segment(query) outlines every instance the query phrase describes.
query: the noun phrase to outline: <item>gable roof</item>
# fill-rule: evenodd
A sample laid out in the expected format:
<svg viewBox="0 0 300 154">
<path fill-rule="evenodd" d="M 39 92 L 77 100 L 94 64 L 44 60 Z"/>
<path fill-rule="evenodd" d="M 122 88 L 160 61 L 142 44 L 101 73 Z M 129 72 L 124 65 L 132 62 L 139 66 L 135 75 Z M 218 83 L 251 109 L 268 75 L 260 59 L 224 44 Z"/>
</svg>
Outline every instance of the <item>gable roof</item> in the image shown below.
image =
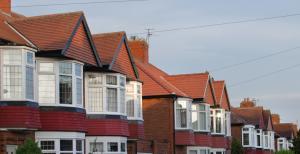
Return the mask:
<svg viewBox="0 0 300 154">
<path fill-rule="evenodd" d="M 111 70 L 125 74 L 130 78 L 134 80 L 138 80 L 139 79 L 139 75 L 133 58 L 131 54 L 130 48 L 128 47 L 128 43 L 126 33 L 124 32 L 114 32 L 110 33 L 94 34 L 93 37 L 94 42 L 97 49 L 102 58 L 102 63 L 108 67 Z"/>
<path fill-rule="evenodd" d="M 233 108 L 232 107 L 231 112 L 237 115 L 243 119 L 248 123 L 245 124 L 250 124 L 260 128 L 263 129 L 265 128 L 263 116 L 263 108 L 261 107 L 249 107 L 247 108 Z"/>
<path fill-rule="evenodd" d="M 278 134 L 279 134 L 280 137 L 286 137 L 288 139 L 292 139 L 295 135 L 296 137 L 297 130 L 295 131 L 294 127 L 295 125 L 291 123 L 281 123 L 277 124 L 274 124 L 274 131 Z"/>
<path fill-rule="evenodd" d="M 214 91 L 212 86 L 211 81 L 209 74 L 210 73 L 196 73 L 194 74 L 186 74 L 172 75 L 166 76 L 166 79 L 179 88 L 185 93 L 194 99 L 204 99 L 205 102 L 210 104 L 213 105 L 215 104 L 215 100 Z"/>
<path fill-rule="evenodd" d="M 22 18 L 15 20 L 8 21 L 8 23 L 29 40 L 38 48 L 39 52 L 43 53 L 56 51 L 61 55 L 81 61 L 89 64 L 101 66 L 99 57 L 94 46 L 85 18 L 82 12 L 70 12 L 72 13 L 55 14 L 30 17 Z M 78 49 L 82 51 L 87 49 L 92 52 L 84 54 L 92 54 L 93 58 L 90 57 L 89 60 L 78 58 L 78 56 L 72 57 L 71 55 L 67 55 L 68 50 L 70 46 L 79 32 L 86 33 L 80 35 L 86 39 L 76 42 L 82 45 L 77 45 Z M 91 46 L 87 48 L 83 48 L 87 46 Z M 84 31 L 79 31 L 82 29 Z"/>
<path fill-rule="evenodd" d="M 265 129 L 269 130 L 273 130 L 273 126 L 272 122 L 271 118 L 272 120 L 271 115 L 271 111 L 269 110 L 263 110 L 263 117 L 264 121 Z"/>
<path fill-rule="evenodd" d="M 136 63 L 139 73 L 140 77 L 144 84 L 143 85 L 143 96 L 154 96 L 173 95 L 183 97 L 189 97 L 188 95 L 183 92 L 167 80 L 164 75 L 163 71 L 158 69 L 158 68 L 148 63 L 143 63 L 139 61 L 136 61 Z"/>
<path fill-rule="evenodd" d="M 227 91 L 226 84 L 225 86 L 225 81 L 223 80 L 218 80 L 220 81 L 215 81 L 211 82 L 213 83 L 214 93 L 215 91 L 216 104 L 225 109 L 230 109 L 230 104 L 229 97 Z"/>
</svg>

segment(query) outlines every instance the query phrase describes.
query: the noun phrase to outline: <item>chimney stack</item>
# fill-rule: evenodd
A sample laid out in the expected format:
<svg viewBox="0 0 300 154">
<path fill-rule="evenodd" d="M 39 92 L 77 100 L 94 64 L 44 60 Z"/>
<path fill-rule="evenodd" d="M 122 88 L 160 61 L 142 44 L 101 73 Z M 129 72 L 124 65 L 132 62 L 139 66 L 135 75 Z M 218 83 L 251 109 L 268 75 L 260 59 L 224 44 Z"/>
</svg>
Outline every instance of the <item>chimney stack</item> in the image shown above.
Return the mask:
<svg viewBox="0 0 300 154">
<path fill-rule="evenodd" d="M 255 101 L 254 100 L 250 100 L 250 98 L 244 98 L 244 100 L 240 103 L 240 107 L 242 108 L 255 107 L 256 105 Z"/>
<path fill-rule="evenodd" d="M 5 13 L 10 15 L 11 13 L 11 0 L 0 0 L 0 10 Z"/>
<path fill-rule="evenodd" d="M 279 114 L 272 114 L 271 118 L 272 116 L 272 120 L 273 124 L 280 124 L 280 118 Z"/>
<path fill-rule="evenodd" d="M 129 45 L 131 52 L 131 53 L 135 60 L 136 60 L 140 61 L 144 63 L 148 63 L 149 61 L 148 44 L 144 39 L 139 39 L 135 37 L 132 37 L 129 41 Z"/>
</svg>

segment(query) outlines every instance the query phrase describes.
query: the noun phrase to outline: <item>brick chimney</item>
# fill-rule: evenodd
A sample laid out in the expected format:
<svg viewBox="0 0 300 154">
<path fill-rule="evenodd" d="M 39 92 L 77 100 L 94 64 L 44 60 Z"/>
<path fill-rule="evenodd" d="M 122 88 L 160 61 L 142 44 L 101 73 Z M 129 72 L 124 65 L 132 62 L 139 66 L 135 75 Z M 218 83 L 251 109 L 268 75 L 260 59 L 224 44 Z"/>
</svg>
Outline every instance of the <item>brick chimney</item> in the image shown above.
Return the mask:
<svg viewBox="0 0 300 154">
<path fill-rule="evenodd" d="M 254 100 L 250 100 L 250 98 L 244 98 L 244 99 L 240 104 L 240 106 L 241 108 L 254 107 L 256 106 L 256 104 Z"/>
<path fill-rule="evenodd" d="M 273 114 L 271 115 L 273 124 L 279 124 L 280 122 L 280 118 L 279 114 Z"/>
<path fill-rule="evenodd" d="M 134 37 L 129 40 L 129 44 L 132 56 L 136 59 L 134 60 L 138 60 L 144 63 L 148 63 L 149 61 L 148 44 L 145 40 L 141 39 L 137 39 Z"/>
<path fill-rule="evenodd" d="M 11 14 L 11 0 L 0 0 L 0 10 L 8 14 Z"/>
</svg>

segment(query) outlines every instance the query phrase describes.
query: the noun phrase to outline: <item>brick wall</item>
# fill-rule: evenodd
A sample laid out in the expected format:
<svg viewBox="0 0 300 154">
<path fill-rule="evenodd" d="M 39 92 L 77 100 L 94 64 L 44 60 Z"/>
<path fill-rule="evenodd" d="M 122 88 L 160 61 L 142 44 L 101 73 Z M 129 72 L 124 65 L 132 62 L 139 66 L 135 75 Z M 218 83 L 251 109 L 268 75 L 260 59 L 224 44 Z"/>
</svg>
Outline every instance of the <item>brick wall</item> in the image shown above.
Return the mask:
<svg viewBox="0 0 300 154">
<path fill-rule="evenodd" d="M 154 150 L 156 150 L 152 153 L 159 154 L 157 153 L 166 154 L 172 154 L 174 150 L 173 148 L 174 146 L 174 115 L 173 106 L 174 100 L 171 98 L 146 98 L 148 99 L 143 99 L 143 114 L 144 120 L 145 136 L 145 140 L 152 141 L 154 142 Z"/>
<path fill-rule="evenodd" d="M 242 137 L 241 139 L 242 135 L 241 132 L 242 134 L 242 126 L 231 126 L 231 132 L 232 138 L 234 138 L 241 142 L 241 141 Z"/>
</svg>

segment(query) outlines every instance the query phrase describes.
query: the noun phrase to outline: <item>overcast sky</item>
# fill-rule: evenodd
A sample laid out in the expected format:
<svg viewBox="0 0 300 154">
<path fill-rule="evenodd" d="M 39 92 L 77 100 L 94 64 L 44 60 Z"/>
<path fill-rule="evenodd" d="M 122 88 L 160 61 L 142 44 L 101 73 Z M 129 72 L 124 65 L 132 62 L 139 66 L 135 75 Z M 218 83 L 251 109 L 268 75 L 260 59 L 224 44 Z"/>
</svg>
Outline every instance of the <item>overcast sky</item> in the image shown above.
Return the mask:
<svg viewBox="0 0 300 154">
<path fill-rule="evenodd" d="M 155 33 L 150 39 L 150 61 L 170 74 L 199 72 L 208 71 L 225 66 L 245 61 L 250 59 L 259 57 L 283 50 L 300 46 L 300 16 L 291 17 L 257 22 L 236 24 L 205 28 L 161 33 Z M 197 0 L 147 0 L 149 1 L 137 2 L 81 5 L 76 5 L 44 7 L 32 7 L 24 8 L 18 7 L 12 8 L 17 12 L 21 13 L 28 16 L 55 13 L 75 11 L 84 11 L 87 20 L 92 33 L 97 33 L 117 31 L 126 31 L 128 35 L 134 33 L 145 32 L 145 28 L 152 28 L 156 30 L 190 26 L 211 24 L 223 22 L 274 16 L 278 16 L 288 14 L 300 13 L 300 0 L 253 0 L 249 1 L 241 0 L 231 0 L 221 1 L 211 0 L 207 1 Z M 263 59 L 259 61 L 220 71 L 212 72 L 213 77 L 217 80 L 226 80 L 232 105 L 237 106 L 244 96 L 258 99 L 258 104 L 272 110 L 273 113 L 280 113 L 283 122 L 295 122 L 300 119 L 300 84 L 299 80 L 300 74 L 300 67 L 295 67 L 282 72 L 234 87 L 230 87 L 230 85 L 288 67 L 299 63 L 300 49 Z M 13 0 L 13 5 L 28 5 L 39 4 L 62 3 L 62 0 Z M 64 0 L 63 3 L 70 2 L 85 2 L 88 0 Z"/>
</svg>

